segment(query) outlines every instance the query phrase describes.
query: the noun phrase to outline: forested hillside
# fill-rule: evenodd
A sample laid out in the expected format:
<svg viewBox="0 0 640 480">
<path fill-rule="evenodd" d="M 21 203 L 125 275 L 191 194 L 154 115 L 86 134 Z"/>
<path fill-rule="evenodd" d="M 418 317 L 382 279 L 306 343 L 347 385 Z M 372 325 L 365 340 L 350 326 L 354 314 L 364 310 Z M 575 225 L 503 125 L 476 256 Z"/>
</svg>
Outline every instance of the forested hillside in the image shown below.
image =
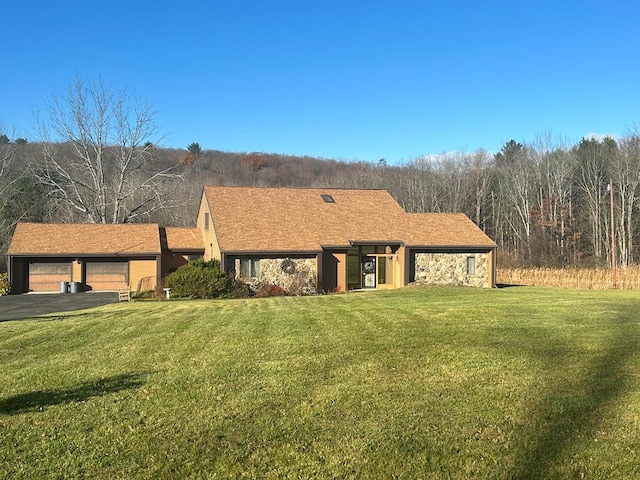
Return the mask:
<svg viewBox="0 0 640 480">
<path fill-rule="evenodd" d="M 133 158 L 145 158 L 123 179 L 113 173 L 122 165 L 123 149 L 112 145 L 105 148 L 100 167 L 104 170 L 90 175 L 103 175 L 102 183 L 91 186 L 78 169 L 75 178 L 65 178 L 64 173 L 84 167 L 77 164 L 79 145 L 72 143 L 34 143 L 9 138 L 5 133 L 0 139 L 0 247 L 5 254 L 15 223 L 19 221 L 53 222 L 155 222 L 170 226 L 192 226 L 203 185 L 239 185 L 293 187 L 383 188 L 389 190 L 401 205 L 410 212 L 464 212 L 499 244 L 501 265 L 542 266 L 595 266 L 609 264 L 611 252 L 611 219 L 609 183 L 613 184 L 613 213 L 617 260 L 621 266 L 637 263 L 640 255 L 638 201 L 640 181 L 640 136 L 632 133 L 616 141 L 610 138 L 602 140 L 584 139 L 576 145 L 558 145 L 550 138 L 542 138 L 530 143 L 507 142 L 496 156 L 484 151 L 418 158 L 403 165 L 388 165 L 383 159 L 373 163 L 343 161 L 262 153 L 233 153 L 201 149 L 197 142 L 182 150 L 161 148 L 148 144 L 126 152 Z M 125 182 L 136 194 L 125 197 L 116 181 Z M 107 189 L 115 192 L 113 196 L 99 194 Z M 53 157 L 60 168 L 52 169 Z"/>
<path fill-rule="evenodd" d="M 155 222 L 167 226 L 193 226 L 203 185 L 293 187 L 386 188 L 408 212 L 464 212 L 498 244 L 500 266 L 610 266 L 613 251 L 619 266 L 639 263 L 640 132 L 635 130 L 616 140 L 585 138 L 573 145 L 548 133 L 525 143 L 509 140 L 496 155 L 482 150 L 417 158 L 400 165 L 388 164 L 383 158 L 373 162 L 353 162 L 257 152 L 233 153 L 204 149 L 195 141 L 181 149 L 161 148 L 162 138 L 151 106 L 100 81 L 87 83 L 76 77 L 63 96 L 53 96 L 44 115 L 35 117 L 39 139 L 34 142 L 8 134 L 0 123 L 0 271 L 6 270 L 6 250 L 17 221 L 114 223 Z"/>
</svg>

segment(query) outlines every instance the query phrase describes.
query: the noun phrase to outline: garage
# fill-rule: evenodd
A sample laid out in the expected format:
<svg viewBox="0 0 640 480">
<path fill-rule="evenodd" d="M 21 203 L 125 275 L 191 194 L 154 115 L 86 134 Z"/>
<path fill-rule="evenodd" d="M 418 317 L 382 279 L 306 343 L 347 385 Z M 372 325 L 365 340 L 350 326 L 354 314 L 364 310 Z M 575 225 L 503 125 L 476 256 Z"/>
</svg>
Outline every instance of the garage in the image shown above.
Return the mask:
<svg viewBox="0 0 640 480">
<path fill-rule="evenodd" d="M 69 282 L 71 279 L 71 266 L 70 262 L 30 262 L 28 274 L 28 290 L 36 292 L 48 292 L 59 291 L 61 282 Z"/>
<path fill-rule="evenodd" d="M 129 263 L 126 261 L 87 261 L 85 273 L 86 275 L 86 285 L 91 289 L 96 291 L 103 290 L 116 290 L 120 288 L 125 287 L 129 284 Z"/>
</svg>

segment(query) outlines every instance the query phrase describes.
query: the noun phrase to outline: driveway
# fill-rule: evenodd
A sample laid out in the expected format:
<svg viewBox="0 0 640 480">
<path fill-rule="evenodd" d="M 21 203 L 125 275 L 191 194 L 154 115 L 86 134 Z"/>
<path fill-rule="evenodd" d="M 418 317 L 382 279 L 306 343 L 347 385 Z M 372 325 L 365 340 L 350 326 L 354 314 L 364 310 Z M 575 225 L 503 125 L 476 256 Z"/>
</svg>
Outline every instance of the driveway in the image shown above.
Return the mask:
<svg viewBox="0 0 640 480">
<path fill-rule="evenodd" d="M 0 296 L 0 321 L 14 320 L 28 318 L 46 314 L 85 309 L 112 303 L 118 302 L 118 292 L 84 292 L 82 293 L 75 293 L 29 294 Z"/>
</svg>

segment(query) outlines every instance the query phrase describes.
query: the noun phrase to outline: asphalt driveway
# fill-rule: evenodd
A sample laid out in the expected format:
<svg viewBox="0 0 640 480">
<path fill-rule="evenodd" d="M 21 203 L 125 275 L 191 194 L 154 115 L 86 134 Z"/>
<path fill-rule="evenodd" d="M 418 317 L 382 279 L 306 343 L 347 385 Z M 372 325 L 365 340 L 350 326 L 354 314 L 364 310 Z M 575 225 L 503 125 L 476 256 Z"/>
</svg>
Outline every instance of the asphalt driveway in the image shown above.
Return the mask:
<svg viewBox="0 0 640 480">
<path fill-rule="evenodd" d="M 14 320 L 34 317 L 46 314 L 86 309 L 111 303 L 118 303 L 118 292 L 84 292 L 82 293 L 73 293 L 31 294 L 0 296 L 0 321 Z"/>
</svg>

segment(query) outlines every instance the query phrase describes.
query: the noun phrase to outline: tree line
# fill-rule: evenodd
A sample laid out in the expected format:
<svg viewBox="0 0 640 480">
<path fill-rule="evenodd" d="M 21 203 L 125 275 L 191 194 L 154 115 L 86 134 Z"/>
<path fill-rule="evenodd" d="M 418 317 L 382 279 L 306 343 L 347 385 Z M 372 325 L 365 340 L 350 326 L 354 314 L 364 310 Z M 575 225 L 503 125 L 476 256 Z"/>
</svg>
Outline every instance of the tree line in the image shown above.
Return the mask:
<svg viewBox="0 0 640 480">
<path fill-rule="evenodd" d="M 390 165 L 383 159 L 370 163 L 256 152 L 235 153 L 204 149 L 196 141 L 182 149 L 164 148 L 151 107 L 102 82 L 88 83 L 75 79 L 64 96 L 52 99 L 46 116 L 39 118 L 39 140 L 14 138 L 0 126 L 0 271 L 5 270 L 6 250 L 17 221 L 118 223 L 155 222 L 169 226 L 192 226 L 203 185 L 227 185 L 286 187 L 384 188 L 409 212 L 464 212 L 499 245 L 499 264 L 507 266 L 609 266 L 613 250 L 620 266 L 636 264 L 640 261 L 640 199 L 640 134 L 634 130 L 619 138 L 584 138 L 573 145 L 547 132 L 529 142 L 507 141 L 496 155 L 483 150 L 417 158 L 399 165 Z"/>
</svg>

